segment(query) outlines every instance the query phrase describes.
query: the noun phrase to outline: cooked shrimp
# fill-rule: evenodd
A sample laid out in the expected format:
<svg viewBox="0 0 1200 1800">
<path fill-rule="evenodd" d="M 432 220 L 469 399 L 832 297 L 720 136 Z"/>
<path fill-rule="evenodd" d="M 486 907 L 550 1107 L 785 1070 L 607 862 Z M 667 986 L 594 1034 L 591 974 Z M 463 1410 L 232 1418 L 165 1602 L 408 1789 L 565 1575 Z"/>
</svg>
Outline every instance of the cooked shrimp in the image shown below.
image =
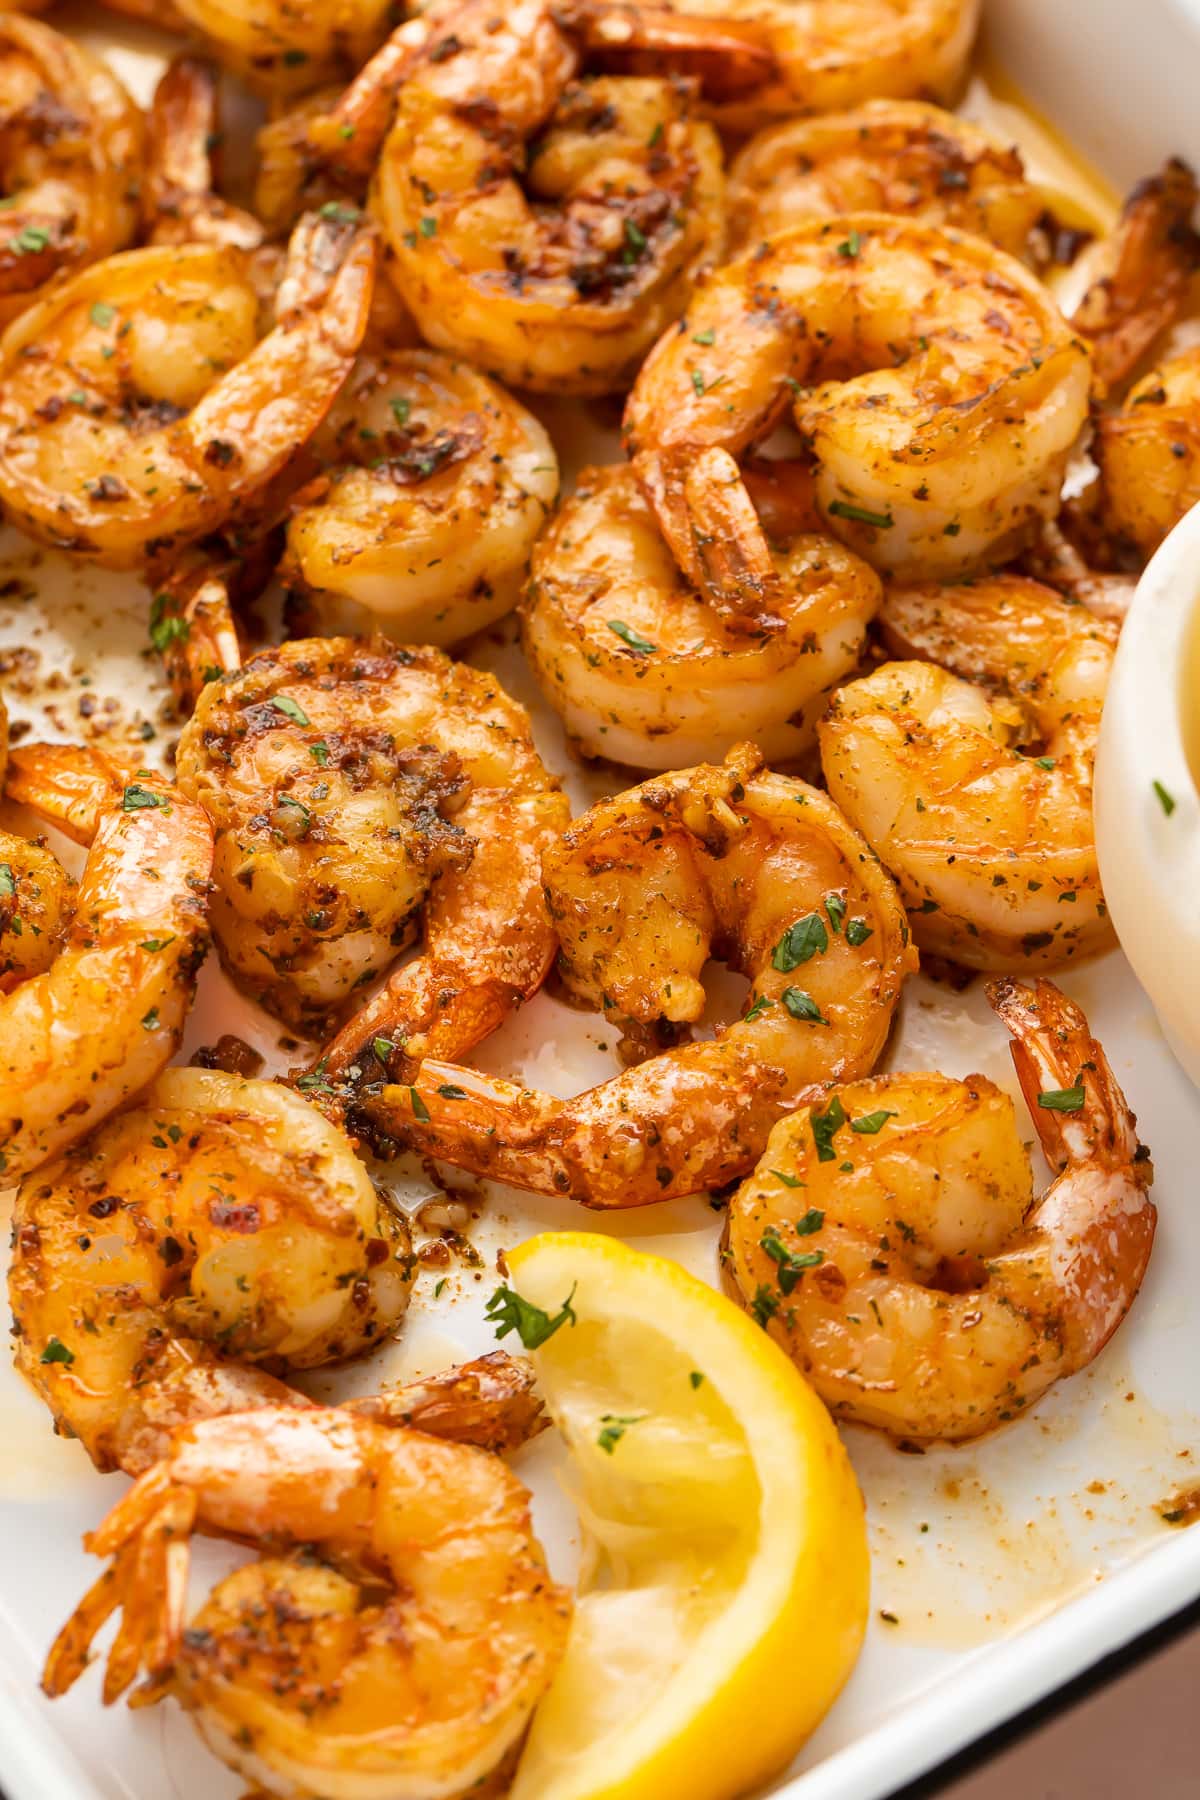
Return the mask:
<svg viewBox="0 0 1200 1800">
<path fill-rule="evenodd" d="M 120 567 L 135 566 L 171 545 L 215 530 L 273 478 L 322 420 L 351 366 L 365 327 L 373 277 L 374 245 L 366 232 L 313 217 L 302 222 L 293 236 L 275 329 L 257 342 L 258 299 L 244 252 L 205 245 L 148 248 L 124 253 L 83 271 L 26 312 L 7 332 L 0 348 L 0 499 L 12 520 L 37 538 Z"/>
<path fill-rule="evenodd" d="M 1019 540 L 1039 518 L 1057 512 L 1067 455 L 1087 417 L 1089 358 L 1039 283 L 1021 264 L 978 239 L 874 213 L 791 228 L 717 273 L 695 297 L 683 329 L 665 334 L 644 364 L 625 411 L 626 442 L 677 562 L 689 579 L 730 610 L 770 612 L 777 580 L 764 535 L 746 536 L 737 558 L 724 555 L 725 522 L 741 503 L 734 459 L 773 429 L 789 405 L 816 461 L 815 497 L 829 528 L 881 570 L 951 575 Z"/>
<path fill-rule="evenodd" d="M 734 1279 L 761 1321 L 797 1361 L 834 1412 L 909 1439 L 967 1439 L 1021 1415 L 1057 1380 L 1080 1371 L 1097 1356 L 1128 1312 L 1146 1272 L 1157 1212 L 1149 1197 L 1152 1167 L 1121 1089 L 1078 1007 L 1046 980 L 1028 988 L 1006 978 L 988 987 L 991 1003 L 1013 1036 L 1012 1054 L 1027 1106 L 1056 1180 L 1035 1204 L 1030 1166 L 1010 1097 L 978 1074 L 960 1082 L 938 1074 L 892 1074 L 833 1089 L 776 1126 L 759 1167 L 730 1203 L 729 1244 Z"/>
<path fill-rule="evenodd" d="M 712 127 L 694 118 L 684 84 L 647 77 L 603 76 L 579 83 L 579 44 L 547 0 L 519 0 L 502 17 L 489 0 L 468 0 L 430 40 L 399 91 L 396 117 L 377 166 L 372 203 L 394 254 L 393 277 L 427 341 L 465 356 L 502 379 L 536 390 L 596 394 L 621 388 L 654 338 L 684 310 L 701 267 L 720 253 L 723 234 L 723 183 L 719 145 Z"/>
<path fill-rule="evenodd" d="M 1171 159 L 1157 175 L 1138 184 L 1127 199 L 1117 228 L 1095 248 L 1092 283 L 1071 316 L 1071 323 L 1092 345 L 1094 373 L 1102 394 L 1126 378 L 1182 309 L 1190 292 L 1191 277 L 1200 265 L 1200 237 L 1191 226 L 1199 195 L 1195 173 L 1179 159 Z"/>
<path fill-rule="evenodd" d="M 74 908 L 74 883 L 47 849 L 5 830 L 0 830 L 0 996 L 11 992 L 25 980 L 48 970 L 58 953 Z M 0 781 L 2 785 L 8 758 L 8 719 L 3 699 L 0 695 Z"/>
<path fill-rule="evenodd" d="M 296 640 L 254 656 L 236 678 L 208 686 L 181 737 L 177 761 L 179 785 L 214 819 L 217 836 L 213 925 L 224 960 L 237 979 L 289 1023 L 314 1024 L 388 968 L 424 919 L 425 947 L 347 1029 L 326 1065 L 331 1075 L 362 1051 L 373 1067 L 425 1050 L 462 1055 L 543 980 L 555 948 L 540 889 L 540 851 L 567 824 L 567 805 L 533 748 L 527 716 L 491 678 L 430 649 L 401 649 L 382 639 Z"/>
<path fill-rule="evenodd" d="M 1033 235 L 1046 203 L 1026 177 L 1019 151 L 1000 142 L 980 128 L 937 107 L 917 101 L 874 100 L 853 111 L 825 117 L 793 119 L 760 132 L 736 155 L 729 172 L 729 216 L 734 249 L 752 247 L 764 238 L 807 220 L 867 210 L 910 216 L 926 224 L 956 228 L 985 238 L 998 248 L 1029 263 L 1039 261 Z"/>
<path fill-rule="evenodd" d="M 379 1196 L 345 1138 L 301 1096 L 274 1083 L 188 1068 L 167 1071 L 137 1103 L 25 1179 L 17 1195 L 9 1282 L 18 1366 L 50 1406 L 59 1430 L 80 1440 L 98 1467 L 138 1472 L 167 1451 L 172 1424 L 216 1404 L 226 1411 L 280 1399 L 280 1383 L 240 1363 L 306 1368 L 352 1356 L 387 1337 L 405 1315 L 414 1263 L 408 1229 Z"/>
<path fill-rule="evenodd" d="M 1092 953 L 1112 943 L 1112 928 L 1102 896 L 1092 820 L 1092 779 L 1100 720 L 1118 629 L 1031 581 L 997 576 L 964 587 L 898 589 L 887 596 L 881 616 L 885 638 L 897 654 L 933 658 L 932 662 L 895 661 L 839 690 L 818 733 L 829 792 L 896 878 L 920 947 L 977 969 L 1046 968 Z"/>
<path fill-rule="evenodd" d="M 876 573 L 837 542 L 771 512 L 767 524 L 776 579 L 774 628 L 747 633 L 708 604 L 680 575 L 630 468 L 584 470 L 578 486 L 538 541 L 523 609 L 523 643 L 542 691 L 585 753 L 646 769 L 667 769 L 696 758 L 719 760 L 731 743 L 750 737 L 769 760 L 792 760 L 808 749 L 831 687 L 854 669 L 882 592 Z M 744 474 L 762 509 L 774 500 L 778 476 L 770 467 Z"/>
<path fill-rule="evenodd" d="M 177 1432 L 166 1458 L 142 1477 L 86 1541 L 92 1552 L 115 1560 L 81 1603 L 49 1652 L 42 1685 L 51 1696 L 66 1692 L 86 1666 L 88 1647 L 100 1626 L 119 1606 L 125 1613 L 108 1663 L 103 1698 L 113 1702 L 143 1669 L 150 1679 L 133 1703 L 173 1693 L 216 1754 L 259 1788 L 298 1797 L 498 1795 L 505 1787 L 534 1707 L 548 1686 L 564 1648 L 571 1610 L 569 1593 L 551 1580 L 530 1520 L 528 1491 L 495 1455 L 330 1409 L 277 1409 L 196 1423 Z M 220 1582 L 184 1631 L 189 1532 L 198 1524 L 271 1550 Z"/>
<path fill-rule="evenodd" d="M 231 205 L 216 192 L 215 152 L 220 140 L 216 73 L 210 64 L 192 55 L 179 55 L 168 66 L 157 85 L 148 118 L 145 172 L 141 190 L 142 210 L 149 241 L 158 244 L 205 243 L 249 251 L 259 251 L 265 243 L 266 229 L 253 215 Z M 279 254 L 272 248 L 269 259 L 275 260 Z"/>
<path fill-rule="evenodd" d="M 95 55 L 47 25 L 7 12 L 0 15 L 0 162 L 3 168 L 3 235 L 0 239 L 0 322 L 11 318 L 31 304 L 51 277 L 118 251 L 134 239 L 138 223 L 137 189 L 143 145 L 142 115 L 115 75 Z"/>
<path fill-rule="evenodd" d="M 1105 528 L 1134 546 L 1142 557 L 1149 557 L 1182 517 L 1200 500 L 1200 345 L 1196 345 L 1162 362 L 1131 389 L 1119 410 L 1098 414 L 1093 452 L 1101 474 L 1100 513 Z"/>
<path fill-rule="evenodd" d="M 224 65 L 234 71 L 254 90 L 271 96 L 304 93 L 331 80 L 350 77 L 385 38 L 395 17 L 392 0 L 315 0 L 298 7 L 290 0 L 172 0 L 175 10 Z"/>
<path fill-rule="evenodd" d="M 558 493 L 558 464 L 551 441 L 540 423 L 497 385 L 463 363 L 425 349 L 361 357 L 312 448 L 329 472 L 291 518 L 282 575 L 306 596 L 300 615 L 306 628 L 322 632 L 382 629 L 398 641 L 445 645 L 461 640 L 511 610 L 517 601 L 535 538 Z"/>
<path fill-rule="evenodd" d="M 634 1206 L 696 1192 L 734 1178 L 751 1167 L 774 1123 L 814 1081 L 870 1069 L 883 1049 L 904 976 L 917 962 L 892 882 L 826 796 L 800 781 L 766 772 L 754 746 L 740 744 L 719 767 L 702 767 L 656 778 L 590 809 L 543 858 L 546 893 L 562 946 L 560 967 L 570 992 L 642 1041 L 700 1020 L 706 1003 L 701 974 L 712 950 L 752 980 L 746 1013 L 713 1041 L 683 1043 L 567 1102 L 442 1061 L 426 1060 L 407 1086 L 362 1091 L 359 1102 L 364 1127 L 484 1176 L 602 1208 Z"/>
<path fill-rule="evenodd" d="M 157 777 L 140 770 L 126 785 L 114 787 L 99 759 L 56 746 L 23 746 L 11 754 L 7 791 L 91 843 L 72 918 L 55 962 L 0 1001 L 0 1169 L 12 1180 L 70 1146 L 162 1071 L 178 1046 L 208 938 L 205 907 L 213 850 L 212 830 L 203 811 Z"/>
<path fill-rule="evenodd" d="M 979 21 L 981 0 L 681 0 L 671 9 L 680 17 L 751 33 L 770 51 L 774 66 L 771 78 L 715 109 L 722 126 L 741 134 L 755 131 L 766 118 L 838 111 L 875 97 L 950 99 L 960 86 Z"/>
</svg>

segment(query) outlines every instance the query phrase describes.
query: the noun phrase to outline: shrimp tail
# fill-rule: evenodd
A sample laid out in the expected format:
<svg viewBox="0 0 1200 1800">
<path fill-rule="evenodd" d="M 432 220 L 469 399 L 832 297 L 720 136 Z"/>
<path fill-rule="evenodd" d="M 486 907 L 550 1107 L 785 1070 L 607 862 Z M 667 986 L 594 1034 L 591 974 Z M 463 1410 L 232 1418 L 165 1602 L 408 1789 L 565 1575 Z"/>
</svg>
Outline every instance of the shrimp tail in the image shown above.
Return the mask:
<svg viewBox="0 0 1200 1800">
<path fill-rule="evenodd" d="M 1040 978 L 1030 986 L 1007 977 L 987 984 L 987 999 L 1014 1038 L 1010 1048 L 1017 1076 L 1048 1161 L 1057 1172 L 1089 1160 L 1098 1160 L 1108 1169 L 1134 1167 L 1143 1186 L 1150 1186 L 1154 1175 L 1147 1151 L 1139 1142 L 1135 1119 L 1102 1048 L 1090 1031 L 1082 1010 L 1049 981 Z"/>
<path fill-rule="evenodd" d="M 514 1450 L 546 1429 L 548 1425 L 530 1361 L 496 1351 L 385 1394 L 360 1398 L 346 1403 L 342 1410 L 386 1424 L 408 1427 L 440 1438 L 497 1452 Z"/>
<path fill-rule="evenodd" d="M 172 1480 L 164 1464 L 144 1473 L 84 1542 L 89 1552 L 114 1559 L 59 1632 L 48 1655 L 42 1677 L 42 1689 L 52 1698 L 66 1692 L 87 1666 L 91 1645 L 100 1628 L 119 1607 L 122 1621 L 108 1655 L 103 1690 L 103 1703 L 112 1705 L 143 1670 L 155 1681 L 168 1672 L 178 1651 L 185 1615 L 190 1533 L 196 1517 L 197 1496 Z"/>
<path fill-rule="evenodd" d="M 91 846 L 104 809 L 128 783 L 132 771 L 93 746 L 34 743 L 15 747 L 10 752 L 4 788 L 8 799 L 29 806 L 78 845 Z"/>
</svg>

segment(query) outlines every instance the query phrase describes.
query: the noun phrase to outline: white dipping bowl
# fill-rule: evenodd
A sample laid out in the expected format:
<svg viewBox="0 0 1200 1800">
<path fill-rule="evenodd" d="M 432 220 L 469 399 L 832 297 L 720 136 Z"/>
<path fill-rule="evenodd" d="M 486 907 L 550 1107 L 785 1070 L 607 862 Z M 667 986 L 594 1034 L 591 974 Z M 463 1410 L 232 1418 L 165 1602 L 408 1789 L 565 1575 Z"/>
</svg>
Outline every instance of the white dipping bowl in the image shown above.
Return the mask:
<svg viewBox="0 0 1200 1800">
<path fill-rule="evenodd" d="M 1095 811 L 1098 855 L 1104 892 L 1121 945 L 1153 1004 L 1174 1053 L 1194 1083 L 1200 1086 L 1200 803 L 1194 771 L 1200 752 L 1200 505 L 1172 531 L 1143 574 L 1123 629 L 1104 710 L 1096 770 Z"/>
</svg>

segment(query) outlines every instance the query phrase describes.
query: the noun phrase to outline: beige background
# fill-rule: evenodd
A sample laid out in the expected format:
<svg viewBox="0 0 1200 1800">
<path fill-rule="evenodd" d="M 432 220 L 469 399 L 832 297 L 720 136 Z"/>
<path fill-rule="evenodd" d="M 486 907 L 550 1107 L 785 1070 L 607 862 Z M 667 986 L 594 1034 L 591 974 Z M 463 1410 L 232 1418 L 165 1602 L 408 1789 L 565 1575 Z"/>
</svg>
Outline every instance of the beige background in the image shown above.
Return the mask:
<svg viewBox="0 0 1200 1800">
<path fill-rule="evenodd" d="M 1200 1800 L 1200 1630 L 1175 1643 L 945 1791 L 945 1800 Z"/>
</svg>

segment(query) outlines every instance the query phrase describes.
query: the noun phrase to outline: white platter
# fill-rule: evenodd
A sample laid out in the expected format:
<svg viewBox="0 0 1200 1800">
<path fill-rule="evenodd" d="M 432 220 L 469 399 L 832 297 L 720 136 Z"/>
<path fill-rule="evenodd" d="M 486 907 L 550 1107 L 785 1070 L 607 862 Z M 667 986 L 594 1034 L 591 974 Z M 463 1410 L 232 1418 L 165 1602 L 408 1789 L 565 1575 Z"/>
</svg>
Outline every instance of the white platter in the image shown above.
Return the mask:
<svg viewBox="0 0 1200 1800">
<path fill-rule="evenodd" d="M 1133 1316 L 1088 1373 L 1054 1391 L 1029 1419 L 978 1445 L 907 1457 L 861 1430 L 846 1434 L 870 1506 L 873 1552 L 873 1620 L 867 1649 L 848 1689 L 776 1793 L 797 1800 L 876 1800 L 1200 1595 L 1200 1534 L 1172 1531 L 1157 1510 L 1175 1491 L 1200 1483 L 1200 1408 L 1194 1374 L 1200 1349 L 1200 1213 L 1194 1202 L 1200 1099 L 1169 1054 L 1146 997 L 1116 953 L 1067 977 L 1124 1084 L 1156 1161 L 1160 1240 Z M 120 1492 L 120 1478 L 96 1476 L 78 1446 L 52 1438 L 45 1412 L 7 1365 L 0 1369 L 0 1781 L 8 1800 L 235 1800 L 244 1786 L 210 1757 L 176 1708 L 102 1711 L 94 1677 L 51 1706 L 36 1684 L 49 1638 L 97 1571 L 78 1543 Z M 1003 69 L 1117 185 L 1147 171 L 1170 150 L 1200 158 L 1200 119 L 1193 100 L 1200 68 L 1200 5 L 1180 0 L 993 0 L 988 11 L 993 46 Z M 121 697 L 122 719 L 156 718 L 161 695 L 145 652 L 144 596 L 129 578 L 84 573 L 0 537 L 0 680 L 14 713 L 61 737 L 79 733 L 81 698 Z M 310 1387 L 322 1395 L 409 1377 L 493 1346 L 482 1316 L 498 1249 L 550 1224 L 614 1231 L 715 1278 L 718 1221 L 702 1201 L 669 1204 L 617 1219 L 585 1216 L 563 1204 L 497 1190 L 471 1234 L 485 1261 L 481 1272 L 459 1267 L 435 1304 L 432 1275 L 422 1276 L 403 1336 L 366 1365 Z M 892 1063 L 987 1074 L 1015 1091 L 1004 1038 L 976 987 L 962 997 L 918 980 L 908 987 Z M 604 1077 L 615 1065 L 601 1025 L 541 996 L 487 1045 L 481 1063 L 564 1095 Z M 520 1459 L 556 1573 L 570 1575 L 576 1549 L 573 1518 L 554 1481 L 554 1446 L 543 1439 Z M 185 1050 L 234 1029 L 282 1062 L 272 1028 L 207 967 Z M 569 764 L 556 724 L 539 713 L 538 734 L 549 763 L 568 774 L 576 803 L 587 803 L 602 785 Z M 157 68 L 153 41 L 129 38 L 114 60 L 143 98 Z M 488 642 L 474 651 L 525 701 L 536 698 L 512 647 Z M 234 1553 L 204 1543 L 195 1558 L 198 1592 L 228 1564 Z M 35 693 L 14 693 L 13 649 L 40 656 Z M 420 1174 L 399 1184 L 410 1205 L 433 1191 Z M 111 31 L 88 13 L 87 36 L 107 43 Z M 36 598 L 3 598 L 10 576 Z M 58 669 L 63 685 L 47 694 L 46 678 Z"/>
</svg>

